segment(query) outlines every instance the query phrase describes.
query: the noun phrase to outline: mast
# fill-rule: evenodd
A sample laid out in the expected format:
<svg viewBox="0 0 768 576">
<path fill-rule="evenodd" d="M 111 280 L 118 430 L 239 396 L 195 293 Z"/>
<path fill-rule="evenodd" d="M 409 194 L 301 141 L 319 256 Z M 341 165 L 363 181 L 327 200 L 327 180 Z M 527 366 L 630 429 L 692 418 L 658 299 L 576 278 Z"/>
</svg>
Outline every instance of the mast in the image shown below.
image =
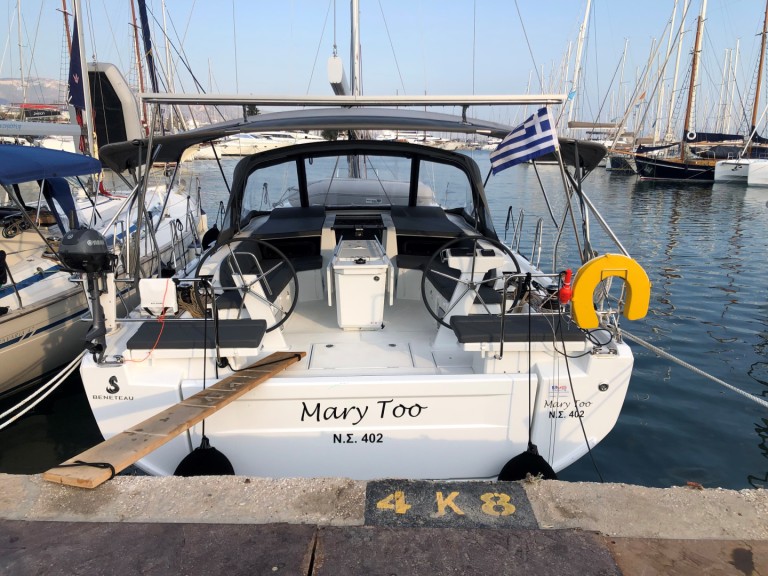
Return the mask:
<svg viewBox="0 0 768 576">
<path fill-rule="evenodd" d="M 351 95 L 356 96 L 361 95 L 361 80 L 360 37 L 359 0 L 351 0 L 351 23 L 352 27 L 351 44 L 351 60 L 350 64 L 351 70 Z"/>
<path fill-rule="evenodd" d="M 681 161 L 685 161 L 685 141 L 690 131 L 692 122 L 693 106 L 695 101 L 696 83 L 698 74 L 699 58 L 701 47 L 704 21 L 706 12 L 706 0 L 703 0 L 700 14 L 698 20 L 696 35 L 693 54 L 692 69 L 687 101 L 686 114 L 683 135 L 680 147 L 680 157 Z"/>
<path fill-rule="evenodd" d="M 681 56 L 683 39 L 685 33 L 684 26 L 691 0 L 686 0 L 683 11 L 678 32 L 678 48 L 676 57 L 675 70 L 673 77 L 673 81 L 669 97 L 669 103 L 667 117 L 667 121 L 664 138 L 665 142 L 673 140 L 673 136 L 671 130 L 671 125 L 674 108 L 675 95 L 677 91 L 677 83 L 679 75 L 679 67 Z"/>
<path fill-rule="evenodd" d="M 87 59 L 85 55 L 84 37 L 82 23 L 82 18 L 80 0 L 74 0 L 73 3 L 75 23 L 78 31 L 78 42 L 80 54 L 80 61 L 83 78 L 82 82 L 83 86 L 85 109 L 84 110 L 84 123 L 86 127 L 89 154 L 96 157 L 96 152 L 93 129 L 93 115 L 90 88 L 90 81 L 88 72 Z"/>
<path fill-rule="evenodd" d="M 131 8 L 132 20 L 132 25 L 134 33 L 134 45 L 139 85 L 139 89 L 141 93 L 145 92 L 143 73 L 143 69 L 138 31 L 138 27 L 136 23 L 136 19 L 135 8 L 133 0 L 129 0 Z M 148 116 L 146 103 L 142 101 L 142 118 L 141 120 L 145 130 L 145 134 L 148 134 L 147 117 Z"/>
<path fill-rule="evenodd" d="M 573 81 L 573 90 L 578 90 L 578 85 L 581 69 L 581 63 L 584 39 L 586 35 L 591 4 L 591 0 L 587 0 L 584 20 L 580 28 L 578 40 Z M 572 120 L 574 104 L 577 98 L 576 94 L 571 100 L 567 119 L 569 123 Z"/>
<path fill-rule="evenodd" d="M 169 92 L 175 92 L 174 86 L 172 62 L 169 37 L 167 32 L 166 13 L 166 9 L 165 0 L 162 0 L 161 4 L 163 13 L 163 31 L 165 39 L 166 67 L 167 71 L 168 89 Z"/>
<path fill-rule="evenodd" d="M 158 83 L 157 72 L 155 64 L 146 5 L 146 0 L 138 0 L 139 15 L 142 31 L 142 35 L 144 47 L 144 57 L 146 61 L 152 89 L 154 93 L 158 93 Z M 163 112 L 162 107 L 159 111 L 161 132 L 164 133 Z M 148 132 L 154 131 L 154 126 L 148 126 Z"/>
<path fill-rule="evenodd" d="M 715 132 L 725 132 L 724 128 L 726 119 L 727 104 L 724 100 L 724 91 L 727 98 L 727 95 L 730 75 L 729 77 L 731 50 L 726 48 L 724 52 L 723 68 L 716 112 Z"/>
<path fill-rule="evenodd" d="M 662 78 L 666 72 L 666 67 L 674 45 L 674 34 L 676 14 L 678 6 L 678 0 L 675 0 L 671 20 L 666 53 L 663 65 L 660 72 Z M 660 129 L 660 120 L 662 116 L 663 98 L 663 90 L 664 84 L 662 83 L 661 85 L 657 102 L 656 119 L 654 123 L 654 145 L 659 141 Z"/>
<path fill-rule="evenodd" d="M 624 77 L 627 51 L 628 47 L 628 38 L 625 38 L 625 42 L 622 57 L 621 69 L 619 83 L 619 88 L 615 96 L 616 98 L 616 105 L 611 117 L 616 117 L 619 108 L 626 109 L 626 94 L 624 88 Z M 619 127 L 618 131 L 622 131 L 622 127 Z"/>
<path fill-rule="evenodd" d="M 351 67 L 350 92 L 352 96 L 358 96 L 362 95 L 361 80 L 360 35 L 359 0 L 351 0 L 351 51 L 350 49 Z M 352 178 L 360 178 L 363 171 L 364 158 L 358 156 L 348 157 L 348 164 L 349 176 Z M 355 131 L 350 131 L 350 138 L 357 138 L 359 133 Z"/>
<path fill-rule="evenodd" d="M 21 12 L 21 0 L 17 0 L 17 16 L 18 38 L 19 57 L 20 65 L 20 76 L 22 91 L 22 103 L 26 104 L 26 84 L 24 74 L 23 47 L 22 25 Z M 22 119 L 24 118 L 23 107 L 22 109 Z"/>
<path fill-rule="evenodd" d="M 63 16 L 64 22 L 65 33 L 67 44 L 68 54 L 70 54 L 72 46 L 71 41 L 71 36 L 68 17 L 70 15 L 67 9 L 66 0 L 62 0 L 62 7 L 61 11 Z"/>
<path fill-rule="evenodd" d="M 734 94 L 736 86 L 736 76 L 738 68 L 740 49 L 740 39 L 736 39 L 736 43 L 734 61 L 731 71 L 731 75 L 729 83 L 730 91 L 730 97 L 728 100 L 728 108 L 726 116 L 726 126 L 724 132 L 730 132 L 731 118 L 731 112 L 734 100 Z"/>
<path fill-rule="evenodd" d="M 751 124 L 751 128 L 750 132 L 754 132 L 756 128 L 757 115 L 759 103 L 759 99 L 761 88 L 763 67 L 764 67 L 766 43 L 766 37 L 768 33 L 768 2 L 767 0 L 763 26 L 759 61 L 754 103 L 752 113 Z"/>
</svg>

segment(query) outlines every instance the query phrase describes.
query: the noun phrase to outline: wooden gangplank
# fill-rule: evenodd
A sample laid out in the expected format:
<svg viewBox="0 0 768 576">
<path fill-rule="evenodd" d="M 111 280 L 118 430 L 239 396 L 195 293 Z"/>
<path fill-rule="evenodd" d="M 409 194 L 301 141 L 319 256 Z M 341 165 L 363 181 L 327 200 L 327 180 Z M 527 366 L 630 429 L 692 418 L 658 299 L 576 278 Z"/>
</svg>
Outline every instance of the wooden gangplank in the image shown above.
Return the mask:
<svg viewBox="0 0 768 576">
<path fill-rule="evenodd" d="M 43 474 L 43 479 L 51 482 L 86 488 L 94 488 L 110 479 L 114 473 L 118 473 L 159 447 L 214 413 L 305 356 L 306 352 L 277 352 L 203 390 L 154 416 L 66 461 L 62 465 L 50 469 Z M 89 464 L 76 465 L 80 462 Z"/>
</svg>

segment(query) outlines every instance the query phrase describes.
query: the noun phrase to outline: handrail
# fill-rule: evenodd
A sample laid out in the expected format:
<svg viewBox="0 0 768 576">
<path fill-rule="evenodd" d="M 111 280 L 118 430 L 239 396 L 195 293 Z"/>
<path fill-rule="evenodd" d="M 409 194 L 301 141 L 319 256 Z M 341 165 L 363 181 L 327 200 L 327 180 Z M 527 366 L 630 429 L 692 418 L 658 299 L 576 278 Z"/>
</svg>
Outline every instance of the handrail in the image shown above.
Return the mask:
<svg viewBox="0 0 768 576">
<path fill-rule="evenodd" d="M 519 247 L 521 239 L 523 223 L 524 221 L 525 213 L 524 209 L 521 209 L 518 217 L 518 221 L 515 227 L 513 235 L 513 239 L 511 244 L 516 252 L 519 252 Z"/>
<path fill-rule="evenodd" d="M 536 225 L 536 229 L 534 234 L 534 238 L 531 253 L 531 261 L 537 269 L 539 266 L 541 254 L 543 233 L 543 219 L 539 218 Z"/>
</svg>

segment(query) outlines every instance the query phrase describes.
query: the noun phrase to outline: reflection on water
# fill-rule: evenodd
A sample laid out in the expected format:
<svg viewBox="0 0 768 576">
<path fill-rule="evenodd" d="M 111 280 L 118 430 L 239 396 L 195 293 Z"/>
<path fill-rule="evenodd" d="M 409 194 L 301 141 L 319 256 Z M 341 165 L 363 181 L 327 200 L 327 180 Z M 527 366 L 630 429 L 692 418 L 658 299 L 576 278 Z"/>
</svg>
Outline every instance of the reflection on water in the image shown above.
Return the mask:
<svg viewBox="0 0 768 576">
<path fill-rule="evenodd" d="M 644 321 L 623 323 L 625 329 L 717 377 L 760 397 L 768 395 L 765 378 L 756 378 L 752 366 L 766 363 L 765 333 L 768 322 L 768 292 L 765 287 L 768 209 L 759 192 L 736 186 L 712 186 L 664 184 L 622 179 L 630 200 L 626 210 L 618 195 L 617 177 L 596 173 L 590 189 L 595 197 L 602 197 L 605 215 L 621 214 L 610 221 L 633 255 L 644 265 L 653 283 L 651 313 Z M 616 428 L 595 451 L 598 461 L 622 463 L 621 470 L 603 472 L 607 479 L 659 486 L 696 481 L 708 486 L 747 487 L 768 473 L 768 455 L 765 450 L 765 429 L 755 428 L 765 409 L 685 369 L 658 358 L 635 345 L 636 363 L 629 395 Z M 569 479 L 590 479 L 588 466 L 582 461 L 562 475 Z"/>
<path fill-rule="evenodd" d="M 768 419 L 762 418 L 760 424 L 755 424 L 755 430 L 761 441 L 758 447 L 766 459 L 768 459 Z M 755 488 L 768 488 L 768 472 L 760 477 L 750 474 L 747 479 L 750 485 Z"/>
<path fill-rule="evenodd" d="M 81 452 L 85 449 L 103 440 L 90 410 L 76 372 L 71 376 L 47 398 L 25 416 L 0 432 L 0 472 L 6 473 L 23 474 L 40 473 Z M 24 392 L 4 399 L 0 402 L 0 413 L 4 413 L 29 394 Z"/>
<path fill-rule="evenodd" d="M 624 329 L 717 377 L 752 394 L 768 399 L 768 191 L 731 185 L 685 185 L 645 182 L 599 169 L 588 178 L 585 189 L 627 249 L 645 268 L 653 283 L 651 310 L 646 320 L 622 323 Z M 592 453 L 605 481 L 657 486 L 682 485 L 689 481 L 735 489 L 768 485 L 768 419 L 763 408 L 634 344 L 636 361 L 628 396 L 616 427 Z M 74 454 L 101 438 L 75 382 L 71 392 L 0 433 L 0 471 L 35 472 Z M 515 219 L 522 208 L 525 212 L 522 252 L 530 253 L 530 239 L 538 217 L 545 224 L 542 262 L 553 259 L 555 235 L 546 203 L 540 194 L 525 190 L 538 182 L 532 167 L 524 166 L 491 179 L 488 195 L 497 231 L 502 237 L 508 208 L 512 206 Z M 212 161 L 194 164 L 201 178 L 204 204 L 213 224 L 219 202 L 227 199 L 226 188 L 217 180 L 218 169 Z M 561 218 L 565 203 L 559 191 L 560 176 L 554 167 L 541 167 L 540 174 L 556 217 Z M 562 473 L 562 479 L 596 481 L 597 476 L 587 456 Z M 566 242 L 558 247 L 557 261 L 560 268 L 577 265 L 575 246 Z M 614 249 L 592 219 L 595 248 L 602 253 Z M 473 153 L 485 175 L 488 169 L 487 153 Z M 226 158 L 224 171 L 230 175 L 234 160 Z M 43 464 L 28 462 L 29 454 L 39 455 Z"/>
</svg>

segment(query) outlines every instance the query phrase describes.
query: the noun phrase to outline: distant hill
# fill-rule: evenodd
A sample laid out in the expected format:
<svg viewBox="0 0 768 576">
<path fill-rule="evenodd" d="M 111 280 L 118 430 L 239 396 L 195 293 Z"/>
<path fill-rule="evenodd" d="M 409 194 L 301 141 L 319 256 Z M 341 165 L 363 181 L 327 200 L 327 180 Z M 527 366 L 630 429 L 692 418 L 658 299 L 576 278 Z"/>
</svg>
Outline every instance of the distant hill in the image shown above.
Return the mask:
<svg viewBox="0 0 768 576">
<path fill-rule="evenodd" d="M 34 104 L 44 104 L 57 105 L 66 103 L 67 88 L 66 83 L 56 80 L 40 78 L 29 78 L 27 82 L 27 103 Z M 0 106 L 21 103 L 23 99 L 21 81 L 17 78 L 0 78 Z M 181 111 L 189 128 L 194 127 L 189 115 L 194 115 L 199 124 L 207 124 L 211 122 L 218 122 L 223 119 L 219 114 L 211 110 L 206 115 L 204 106 L 182 106 Z M 226 119 L 235 119 L 242 116 L 242 108 L 238 106 L 220 107 L 221 112 Z"/>
<path fill-rule="evenodd" d="M 26 81 L 27 89 L 27 102 L 31 103 L 50 104 L 54 105 L 64 103 L 66 98 L 66 84 L 57 80 L 38 78 L 31 78 Z M 21 103 L 23 99 L 23 93 L 20 79 L 15 78 L 0 78 L 0 105 Z"/>
</svg>

